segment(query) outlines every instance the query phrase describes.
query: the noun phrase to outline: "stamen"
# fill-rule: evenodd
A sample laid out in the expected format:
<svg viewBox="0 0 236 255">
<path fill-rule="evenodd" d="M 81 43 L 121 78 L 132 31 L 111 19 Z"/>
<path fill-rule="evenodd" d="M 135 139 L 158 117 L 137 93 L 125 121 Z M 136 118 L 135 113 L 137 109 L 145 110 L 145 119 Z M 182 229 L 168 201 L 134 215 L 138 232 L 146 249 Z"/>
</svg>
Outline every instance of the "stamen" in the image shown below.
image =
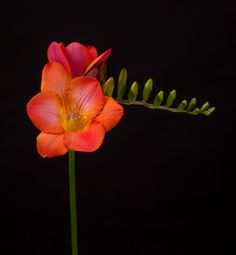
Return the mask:
<svg viewBox="0 0 236 255">
<path fill-rule="evenodd" d="M 65 116 L 64 126 L 65 130 L 70 131 L 75 131 L 83 129 L 86 125 L 88 121 L 88 118 L 78 110 L 70 110 L 72 111 L 68 111 Z"/>
<path fill-rule="evenodd" d="M 78 120 L 82 117 L 81 116 L 80 112 L 76 111 L 71 111 L 73 112 L 69 112 L 68 115 L 68 120 Z"/>
</svg>

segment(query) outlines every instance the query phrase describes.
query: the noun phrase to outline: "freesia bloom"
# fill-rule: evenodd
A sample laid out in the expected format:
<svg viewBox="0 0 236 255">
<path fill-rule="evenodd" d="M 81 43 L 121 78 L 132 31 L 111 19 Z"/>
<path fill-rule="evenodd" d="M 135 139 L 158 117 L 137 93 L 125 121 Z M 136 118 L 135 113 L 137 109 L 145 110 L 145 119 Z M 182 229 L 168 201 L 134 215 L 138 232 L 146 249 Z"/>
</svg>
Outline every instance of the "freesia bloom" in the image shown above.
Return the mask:
<svg viewBox="0 0 236 255">
<path fill-rule="evenodd" d="M 42 157 L 52 157 L 65 154 L 69 150 L 91 152 L 97 150 L 104 140 L 105 133 L 113 128 L 120 120 L 123 114 L 123 107 L 118 104 L 112 97 L 105 97 L 102 92 L 100 84 L 95 78 L 87 77 L 77 77 L 72 80 L 70 76 L 60 64 L 55 62 L 46 64 L 43 70 L 42 75 L 41 92 L 34 96 L 27 104 L 27 113 L 34 124 L 41 132 L 37 138 L 37 150 Z"/>
<path fill-rule="evenodd" d="M 77 42 L 70 43 L 68 46 L 64 47 L 63 43 L 52 42 L 48 49 L 48 58 L 49 62 L 56 62 L 61 64 L 65 69 L 73 77 L 81 76 L 85 76 L 89 74 L 94 68 L 98 67 L 101 63 L 106 62 L 111 53 L 111 49 L 109 49 L 100 55 L 98 56 L 97 49 L 93 46 L 85 46 Z"/>
</svg>

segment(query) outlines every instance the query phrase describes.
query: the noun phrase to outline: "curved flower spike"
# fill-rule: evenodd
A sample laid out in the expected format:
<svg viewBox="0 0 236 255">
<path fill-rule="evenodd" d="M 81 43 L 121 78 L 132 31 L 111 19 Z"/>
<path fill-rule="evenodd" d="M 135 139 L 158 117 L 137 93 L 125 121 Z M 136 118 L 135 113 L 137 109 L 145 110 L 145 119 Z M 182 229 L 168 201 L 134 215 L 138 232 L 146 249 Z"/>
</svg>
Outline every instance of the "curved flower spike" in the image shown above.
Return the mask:
<svg viewBox="0 0 236 255">
<path fill-rule="evenodd" d="M 109 49 L 100 55 L 98 56 L 97 49 L 93 46 L 85 46 L 80 43 L 76 42 L 70 43 L 68 46 L 64 47 L 63 43 L 52 42 L 48 49 L 48 58 L 49 62 L 57 62 L 61 64 L 65 69 L 69 73 L 70 73 L 72 77 L 75 77 L 83 75 L 87 75 L 92 69 L 96 67 L 100 64 L 107 61 L 111 53 L 111 49 Z"/>
<path fill-rule="evenodd" d="M 104 97 L 100 84 L 96 79 L 89 77 L 78 77 L 71 80 L 68 74 L 60 64 L 53 62 L 45 65 L 42 75 L 42 79 L 41 92 L 34 96 L 27 104 L 27 112 L 31 120 L 34 124 L 41 132 L 37 139 L 37 147 L 39 154 L 43 157 L 51 157 L 63 155 L 69 150 L 88 152 L 94 151 L 98 149 L 104 140 L 105 133 L 113 128 L 120 120 L 124 113 L 123 108 L 111 97 Z"/>
</svg>

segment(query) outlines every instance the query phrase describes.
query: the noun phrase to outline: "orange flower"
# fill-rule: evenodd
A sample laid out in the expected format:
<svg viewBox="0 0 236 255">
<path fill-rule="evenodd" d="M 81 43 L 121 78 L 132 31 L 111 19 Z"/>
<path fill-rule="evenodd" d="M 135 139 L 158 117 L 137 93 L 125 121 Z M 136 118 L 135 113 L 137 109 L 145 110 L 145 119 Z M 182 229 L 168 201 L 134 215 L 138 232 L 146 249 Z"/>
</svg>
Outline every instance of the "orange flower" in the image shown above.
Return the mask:
<svg viewBox="0 0 236 255">
<path fill-rule="evenodd" d="M 111 49 L 109 49 L 99 56 L 95 47 L 93 46 L 85 46 L 77 42 L 70 43 L 68 46 L 64 47 L 63 43 L 52 42 L 48 49 L 48 58 L 49 62 L 56 62 L 60 63 L 64 67 L 67 72 L 71 74 L 72 77 L 78 77 L 76 76 L 87 75 L 95 67 L 99 66 L 102 62 L 106 62 L 111 53 Z"/>
<path fill-rule="evenodd" d="M 105 133 L 113 128 L 120 120 L 123 115 L 123 107 L 118 104 L 112 97 L 105 97 L 102 92 L 100 84 L 96 79 L 89 77 L 78 77 L 71 80 L 70 76 L 60 64 L 54 62 L 46 64 L 43 70 L 42 75 L 41 92 L 34 96 L 27 104 L 27 112 L 31 120 L 34 124 L 41 132 L 37 138 L 37 150 L 42 157 L 52 157 L 65 154 L 69 150 L 73 150 L 77 151 L 90 152 L 97 150 L 104 140 Z"/>
</svg>

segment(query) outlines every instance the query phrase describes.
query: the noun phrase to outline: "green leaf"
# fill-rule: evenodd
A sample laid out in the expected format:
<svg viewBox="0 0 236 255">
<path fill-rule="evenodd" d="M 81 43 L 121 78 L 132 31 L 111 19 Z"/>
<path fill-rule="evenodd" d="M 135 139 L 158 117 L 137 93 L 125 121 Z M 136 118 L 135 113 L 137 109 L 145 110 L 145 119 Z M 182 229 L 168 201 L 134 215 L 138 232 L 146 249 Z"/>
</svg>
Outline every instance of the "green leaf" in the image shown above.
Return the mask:
<svg viewBox="0 0 236 255">
<path fill-rule="evenodd" d="M 202 107 L 200 108 L 200 112 L 206 111 L 209 107 L 209 105 L 210 107 L 209 102 L 205 102 L 207 103 L 204 103 Z"/>
<path fill-rule="evenodd" d="M 186 109 L 187 104 L 187 100 L 182 100 L 182 102 L 178 105 L 177 110 L 178 111 L 184 111 L 185 107 Z"/>
<path fill-rule="evenodd" d="M 112 77 L 111 77 L 103 84 L 102 88 L 104 95 L 108 96 L 112 96 L 114 90 L 115 84 L 114 78 Z"/>
<path fill-rule="evenodd" d="M 125 93 L 127 84 L 127 70 L 124 68 L 123 68 L 120 73 L 119 75 L 118 82 L 117 93 L 117 97 L 118 99 L 122 99 Z"/>
<path fill-rule="evenodd" d="M 193 107 L 195 107 L 197 102 L 196 98 L 192 98 L 187 108 L 187 112 L 189 112 L 195 108 Z"/>
<path fill-rule="evenodd" d="M 138 84 L 135 80 L 135 82 L 132 83 L 134 84 L 132 84 L 128 94 L 128 102 L 130 103 L 135 101 L 138 95 Z"/>
<path fill-rule="evenodd" d="M 154 106 L 160 106 L 164 98 L 164 93 L 162 90 L 160 91 L 159 92 L 156 96 L 154 100 Z"/>
<path fill-rule="evenodd" d="M 153 81 L 154 80 L 151 79 L 147 80 L 147 81 L 144 86 L 143 93 L 143 100 L 144 102 L 148 101 L 149 98 L 151 94 L 153 87 Z"/>
<path fill-rule="evenodd" d="M 166 107 L 170 107 L 173 103 L 176 97 L 176 90 L 172 90 L 169 94 L 165 105 Z"/>
</svg>

